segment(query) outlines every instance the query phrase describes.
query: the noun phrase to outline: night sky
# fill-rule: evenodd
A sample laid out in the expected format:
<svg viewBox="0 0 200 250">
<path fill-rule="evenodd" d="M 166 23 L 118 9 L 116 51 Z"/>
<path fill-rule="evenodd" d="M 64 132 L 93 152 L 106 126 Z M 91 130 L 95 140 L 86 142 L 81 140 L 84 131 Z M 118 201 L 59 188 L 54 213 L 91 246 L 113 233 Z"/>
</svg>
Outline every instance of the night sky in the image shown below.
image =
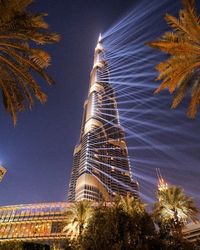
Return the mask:
<svg viewBox="0 0 200 250">
<path fill-rule="evenodd" d="M 71 170 L 73 150 L 76 143 L 78 142 L 84 101 L 87 95 L 90 70 L 92 66 L 94 49 L 99 33 L 105 31 L 122 16 L 132 8 L 134 0 L 55 0 L 41 1 L 37 0 L 31 8 L 35 11 L 46 12 L 49 14 L 47 20 L 52 30 L 60 34 L 62 38 L 58 44 L 48 45 L 46 48 L 52 56 L 52 64 L 48 70 L 49 74 L 53 77 L 56 83 L 53 87 L 48 87 L 42 82 L 43 89 L 48 95 L 48 102 L 44 105 L 36 104 L 31 112 L 27 111 L 19 115 L 17 126 L 14 128 L 10 118 L 5 112 L 1 104 L 0 123 L 0 164 L 6 167 L 8 171 L 2 183 L 0 183 L 0 205 L 16 204 L 55 201 L 62 201 L 66 200 L 70 174 Z M 199 167 L 200 169 L 200 146 L 197 146 L 190 154 L 190 159 L 195 158 L 195 164 L 190 160 L 191 173 Z M 194 177 L 190 174 L 189 181 L 198 188 L 200 175 Z M 199 129 L 200 121 L 199 118 L 194 124 L 194 130 L 196 134 L 196 138 L 199 138 L 200 128 Z M 193 130 L 192 124 L 189 129 Z M 193 173 L 200 173 L 199 171 Z"/>
</svg>

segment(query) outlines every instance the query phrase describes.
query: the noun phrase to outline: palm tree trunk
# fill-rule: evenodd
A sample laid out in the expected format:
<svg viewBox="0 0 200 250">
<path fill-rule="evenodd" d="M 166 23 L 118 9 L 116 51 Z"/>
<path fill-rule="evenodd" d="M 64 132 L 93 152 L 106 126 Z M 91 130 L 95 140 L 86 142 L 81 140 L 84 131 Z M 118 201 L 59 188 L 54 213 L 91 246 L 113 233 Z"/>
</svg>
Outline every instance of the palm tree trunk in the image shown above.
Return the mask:
<svg viewBox="0 0 200 250">
<path fill-rule="evenodd" d="M 174 223 L 175 235 L 174 235 L 178 241 L 181 241 L 183 237 L 182 232 L 182 228 L 180 220 L 179 221 L 177 210 L 175 210 L 174 213 Z"/>
</svg>

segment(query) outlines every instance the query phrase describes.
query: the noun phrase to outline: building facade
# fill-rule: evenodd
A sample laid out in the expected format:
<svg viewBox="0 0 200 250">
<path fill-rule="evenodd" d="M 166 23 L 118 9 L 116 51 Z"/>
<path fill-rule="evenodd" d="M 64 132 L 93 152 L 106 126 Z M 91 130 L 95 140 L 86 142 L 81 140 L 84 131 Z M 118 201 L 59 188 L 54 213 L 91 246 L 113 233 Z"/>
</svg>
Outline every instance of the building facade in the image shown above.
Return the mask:
<svg viewBox="0 0 200 250">
<path fill-rule="evenodd" d="M 13 241 L 19 241 L 40 243 L 44 243 L 48 244 L 52 246 L 60 246 L 66 242 L 67 236 L 65 231 L 63 230 L 66 225 L 66 212 L 70 205 L 69 203 L 63 202 L 53 202 L 51 203 L 44 203 L 38 204 L 22 205 L 6 206 L 0 207 L 0 242 Z"/>
<path fill-rule="evenodd" d="M 68 196 L 68 201 L 78 201 L 83 199 L 97 201 L 103 200 L 108 201 L 117 194 L 124 195 L 130 193 L 137 197 L 138 183 L 132 179 L 131 168 L 128 156 L 128 151 L 123 130 L 120 124 L 115 94 L 114 90 L 109 82 L 109 67 L 105 57 L 104 49 L 100 38 L 95 50 L 94 63 L 90 78 L 90 84 L 88 97 L 85 103 L 79 143 L 75 148 L 73 158 L 73 163 L 69 189 Z M 66 202 L 53 202 L 51 203 L 45 203 L 25 205 L 4 206 L 0 207 L 0 242 L 15 241 L 33 242 L 47 244 L 62 249 L 62 246 L 69 236 L 65 229 L 67 221 L 67 211 L 71 204 Z M 0 167 L 0 182 L 6 171 L 3 167 Z"/>
<path fill-rule="evenodd" d="M 137 197 L 138 184 L 133 179 L 128 154 L 128 150 L 123 129 L 120 124 L 116 98 L 114 90 L 109 82 L 109 66 L 106 60 L 106 54 L 100 37 L 95 50 L 93 67 L 90 76 L 90 83 L 88 97 L 85 102 L 79 143 L 75 148 L 74 153 L 72 170 L 68 195 L 68 201 L 91 200 L 97 201 L 104 200 L 108 201 L 117 194 L 122 195 L 130 193 Z"/>
<path fill-rule="evenodd" d="M 200 241 L 200 221 L 196 222 L 192 222 L 188 224 L 184 227 L 183 232 L 184 238 L 192 242 L 199 241 Z"/>
</svg>

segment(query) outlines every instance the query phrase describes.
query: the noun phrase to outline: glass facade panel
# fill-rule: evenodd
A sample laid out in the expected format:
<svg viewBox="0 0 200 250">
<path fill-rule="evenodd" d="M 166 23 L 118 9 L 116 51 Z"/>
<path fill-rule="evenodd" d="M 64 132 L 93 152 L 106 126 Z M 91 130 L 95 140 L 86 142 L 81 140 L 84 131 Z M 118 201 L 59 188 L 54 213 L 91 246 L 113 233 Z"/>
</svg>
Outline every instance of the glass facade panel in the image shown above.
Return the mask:
<svg viewBox="0 0 200 250">
<path fill-rule="evenodd" d="M 66 211 L 69 206 L 69 203 L 46 203 L 40 204 L 26 205 L 12 206 L 0 207 L 0 214 L 1 218 L 0 227 L 0 241 L 9 240 L 15 240 L 13 239 L 28 241 L 28 240 L 32 241 L 43 240 L 66 239 L 66 233 L 63 233 L 62 230 L 65 225 L 64 221 L 66 221 Z"/>
</svg>

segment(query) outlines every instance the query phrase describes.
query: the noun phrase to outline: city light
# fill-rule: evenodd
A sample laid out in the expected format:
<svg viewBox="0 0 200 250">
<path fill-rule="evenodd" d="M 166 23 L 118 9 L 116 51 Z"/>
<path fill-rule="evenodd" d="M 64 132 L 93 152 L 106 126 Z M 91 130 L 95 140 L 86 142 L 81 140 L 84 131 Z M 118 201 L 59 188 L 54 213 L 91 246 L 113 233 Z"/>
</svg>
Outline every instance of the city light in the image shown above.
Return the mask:
<svg viewBox="0 0 200 250">
<path fill-rule="evenodd" d="M 4 167 L 0 165 L 0 183 L 2 181 L 7 171 Z"/>
</svg>

